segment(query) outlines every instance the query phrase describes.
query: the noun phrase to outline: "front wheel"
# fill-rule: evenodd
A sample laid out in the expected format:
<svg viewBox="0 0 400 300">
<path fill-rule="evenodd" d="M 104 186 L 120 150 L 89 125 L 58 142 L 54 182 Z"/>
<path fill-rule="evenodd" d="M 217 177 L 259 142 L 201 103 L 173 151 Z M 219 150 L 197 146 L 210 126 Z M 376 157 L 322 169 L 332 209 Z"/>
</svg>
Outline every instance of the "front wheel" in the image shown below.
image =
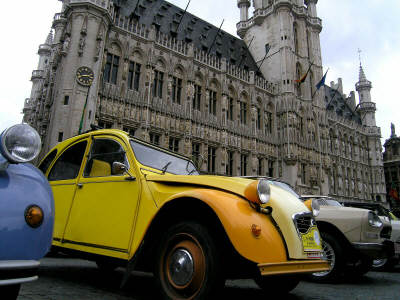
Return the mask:
<svg viewBox="0 0 400 300">
<path fill-rule="evenodd" d="M 157 259 L 154 272 L 157 284 L 160 288 L 162 299 L 209 299 L 222 287 L 224 282 L 220 266 L 220 256 L 214 241 L 205 226 L 191 221 L 174 225 L 168 230 L 161 240 L 157 252 Z"/>
<path fill-rule="evenodd" d="M 323 258 L 326 259 L 329 265 L 329 270 L 320 272 L 316 272 L 311 274 L 311 280 L 318 282 L 330 282 L 335 281 L 339 278 L 343 271 L 345 266 L 345 258 L 343 249 L 339 242 L 337 238 L 331 234 L 327 232 L 321 232 L 323 252 Z"/>
</svg>

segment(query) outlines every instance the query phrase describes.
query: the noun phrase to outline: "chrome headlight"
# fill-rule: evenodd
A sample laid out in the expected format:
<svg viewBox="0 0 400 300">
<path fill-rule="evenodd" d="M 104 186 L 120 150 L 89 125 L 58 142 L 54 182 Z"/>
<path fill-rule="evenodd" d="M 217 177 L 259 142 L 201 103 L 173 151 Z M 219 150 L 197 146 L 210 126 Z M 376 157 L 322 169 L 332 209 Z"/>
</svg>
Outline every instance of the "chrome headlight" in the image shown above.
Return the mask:
<svg viewBox="0 0 400 300">
<path fill-rule="evenodd" d="M 39 134 L 33 128 L 26 124 L 19 124 L 11 127 L 7 129 L 2 133 L 1 138 L 0 148 L 1 152 L 6 159 L 13 163 L 23 163 L 28 162 L 36 158 L 40 152 L 41 148 L 41 140 Z"/>
<path fill-rule="evenodd" d="M 267 180 L 262 179 L 258 181 L 257 189 L 258 197 L 261 203 L 263 204 L 267 204 L 270 199 L 270 186 Z"/>
<path fill-rule="evenodd" d="M 374 213 L 375 212 L 369 211 L 368 216 L 368 222 L 370 226 L 374 227 L 379 228 L 383 226 L 383 224 L 379 217 Z"/>
<path fill-rule="evenodd" d="M 320 205 L 317 199 L 313 199 L 311 202 L 311 205 L 313 216 L 316 217 L 319 215 L 320 211 Z"/>
</svg>

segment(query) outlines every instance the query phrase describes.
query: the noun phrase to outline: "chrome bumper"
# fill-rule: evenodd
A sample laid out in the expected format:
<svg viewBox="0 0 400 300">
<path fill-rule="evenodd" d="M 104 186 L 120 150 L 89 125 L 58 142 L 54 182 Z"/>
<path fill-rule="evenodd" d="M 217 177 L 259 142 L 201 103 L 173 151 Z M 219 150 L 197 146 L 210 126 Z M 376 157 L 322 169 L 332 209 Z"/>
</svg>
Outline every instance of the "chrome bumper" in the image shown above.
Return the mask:
<svg viewBox="0 0 400 300">
<path fill-rule="evenodd" d="M 293 261 L 290 261 L 277 263 L 257 264 L 262 276 L 277 275 L 291 274 L 304 273 L 311 273 L 325 271 L 329 270 L 329 266 L 326 260 L 297 260 Z"/>
<path fill-rule="evenodd" d="M 0 261 L 0 286 L 18 284 L 33 281 L 38 278 L 37 273 L 40 262 L 35 260 L 7 260 L 5 261 Z"/>
<path fill-rule="evenodd" d="M 382 243 L 352 243 L 353 247 L 361 254 L 369 258 L 373 259 L 388 258 L 393 256 L 394 254 L 394 243 L 388 240 L 386 240 Z"/>
</svg>

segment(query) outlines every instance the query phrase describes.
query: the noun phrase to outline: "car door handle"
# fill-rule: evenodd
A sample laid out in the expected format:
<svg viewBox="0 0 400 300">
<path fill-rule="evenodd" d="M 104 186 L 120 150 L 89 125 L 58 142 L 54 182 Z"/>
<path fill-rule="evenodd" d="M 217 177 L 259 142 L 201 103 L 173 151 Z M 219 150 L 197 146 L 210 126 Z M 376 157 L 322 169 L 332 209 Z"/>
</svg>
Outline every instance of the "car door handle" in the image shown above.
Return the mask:
<svg viewBox="0 0 400 300">
<path fill-rule="evenodd" d="M 82 183 L 78 183 L 77 185 L 79 189 L 83 188 L 83 184 Z"/>
</svg>

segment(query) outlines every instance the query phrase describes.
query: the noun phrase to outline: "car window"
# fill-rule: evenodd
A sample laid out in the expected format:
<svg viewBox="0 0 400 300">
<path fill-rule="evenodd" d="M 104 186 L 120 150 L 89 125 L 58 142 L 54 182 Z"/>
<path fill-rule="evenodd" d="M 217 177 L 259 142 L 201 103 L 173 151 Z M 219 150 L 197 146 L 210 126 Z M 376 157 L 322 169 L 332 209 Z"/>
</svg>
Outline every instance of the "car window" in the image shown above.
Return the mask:
<svg viewBox="0 0 400 300">
<path fill-rule="evenodd" d="M 124 164 L 128 167 L 128 163 L 126 157 L 125 152 L 122 146 L 117 142 L 115 140 L 98 138 L 94 140 L 84 172 L 84 177 L 100 177 L 116 175 L 122 175 L 120 174 L 113 174 L 112 166 L 114 162 L 119 162 Z"/>
<path fill-rule="evenodd" d="M 190 160 L 179 157 L 159 149 L 152 148 L 146 145 L 139 143 L 135 141 L 131 140 L 130 142 L 136 158 L 141 164 L 160 170 L 177 175 L 199 175 L 199 173 L 194 165 Z"/>
<path fill-rule="evenodd" d="M 48 178 L 49 181 L 64 180 L 77 178 L 83 158 L 87 144 L 87 141 L 83 141 L 75 144 L 62 153 L 55 163 L 50 172 Z"/>
<path fill-rule="evenodd" d="M 50 152 L 40 164 L 38 167 L 43 173 L 44 174 L 46 173 L 49 167 L 56 156 L 57 152 L 58 152 L 57 149 L 55 149 L 51 152 Z"/>
<path fill-rule="evenodd" d="M 337 201 L 332 199 L 324 198 L 319 198 L 318 201 L 320 205 L 327 206 L 334 206 L 341 207 L 342 205 Z"/>
</svg>

